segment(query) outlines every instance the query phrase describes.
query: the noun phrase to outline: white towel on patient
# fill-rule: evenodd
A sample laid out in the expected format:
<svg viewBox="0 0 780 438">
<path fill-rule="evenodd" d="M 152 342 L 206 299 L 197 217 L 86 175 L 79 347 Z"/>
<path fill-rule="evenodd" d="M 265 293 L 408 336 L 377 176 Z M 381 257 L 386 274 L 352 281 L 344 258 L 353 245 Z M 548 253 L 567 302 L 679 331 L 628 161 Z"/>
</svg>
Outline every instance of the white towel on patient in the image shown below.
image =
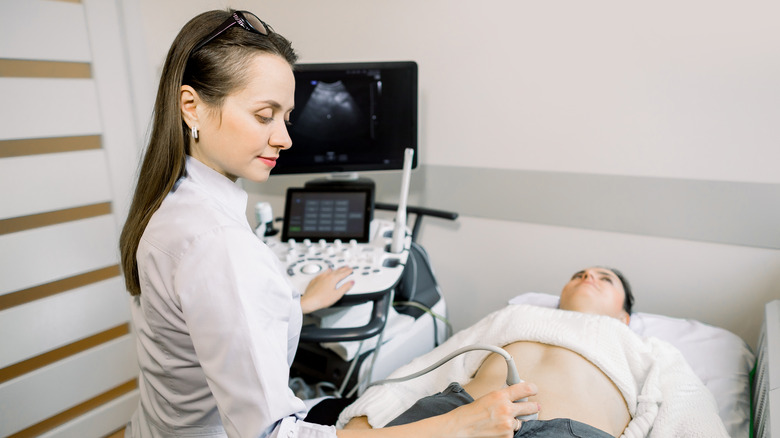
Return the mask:
<svg viewBox="0 0 780 438">
<path fill-rule="evenodd" d="M 531 341 L 563 347 L 578 353 L 600 368 L 618 387 L 627 403 L 632 419 L 623 435 L 628 438 L 641 437 L 729 437 L 719 416 L 715 399 L 693 372 L 679 351 L 669 344 L 655 338 L 641 338 L 620 321 L 610 317 L 525 305 L 510 305 L 487 316 L 469 328 L 459 332 L 439 347 L 393 372 L 390 377 L 401 377 L 425 368 L 456 349 L 475 343 L 485 343 L 502 346 L 521 340 Z M 451 381 L 467 384 L 489 352 L 475 351 L 458 356 L 432 372 L 407 382 L 387 384 L 369 388 L 358 400 L 342 412 L 337 426 L 342 427 L 353 417 L 366 415 L 372 427 L 382 427 L 421 398 L 442 391 Z"/>
</svg>

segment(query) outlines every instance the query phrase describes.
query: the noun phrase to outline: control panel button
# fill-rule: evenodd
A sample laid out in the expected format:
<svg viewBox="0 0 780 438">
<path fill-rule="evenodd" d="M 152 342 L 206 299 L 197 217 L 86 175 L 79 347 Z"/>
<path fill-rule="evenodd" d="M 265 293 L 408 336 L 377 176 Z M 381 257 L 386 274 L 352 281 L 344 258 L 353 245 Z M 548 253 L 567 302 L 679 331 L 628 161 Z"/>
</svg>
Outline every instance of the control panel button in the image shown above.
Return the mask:
<svg viewBox="0 0 780 438">
<path fill-rule="evenodd" d="M 312 263 L 304 265 L 301 269 L 301 272 L 305 274 L 310 274 L 308 275 L 319 273 L 322 269 L 322 268 L 319 264 L 313 263 Z"/>
</svg>

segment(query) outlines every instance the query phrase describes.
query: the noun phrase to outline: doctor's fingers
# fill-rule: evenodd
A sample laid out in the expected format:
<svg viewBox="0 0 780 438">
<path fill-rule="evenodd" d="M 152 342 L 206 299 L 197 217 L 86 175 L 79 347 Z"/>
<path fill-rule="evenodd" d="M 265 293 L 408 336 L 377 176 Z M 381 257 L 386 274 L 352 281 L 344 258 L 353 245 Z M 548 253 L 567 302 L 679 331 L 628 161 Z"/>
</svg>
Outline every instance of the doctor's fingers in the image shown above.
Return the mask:
<svg viewBox="0 0 780 438">
<path fill-rule="evenodd" d="M 528 406 L 519 406 L 509 398 L 509 391 L 505 389 L 494 391 L 483 396 L 471 403 L 459 407 L 445 415 L 451 415 L 452 419 L 450 423 L 458 433 L 449 434 L 445 433 L 444 436 L 475 437 L 503 437 L 508 438 L 513 436 L 515 431 L 519 429 L 520 423 L 515 417 L 521 412 L 528 410 Z"/>
<path fill-rule="evenodd" d="M 310 284 L 314 283 L 315 287 L 327 287 L 332 289 L 336 289 L 337 284 L 353 273 L 352 270 L 349 266 L 344 266 L 337 269 L 327 269 L 312 279 Z"/>
<path fill-rule="evenodd" d="M 353 273 L 353 271 L 351 267 L 347 266 L 342 266 L 332 271 L 333 274 L 339 281 L 342 280 L 348 276 Z"/>
<path fill-rule="evenodd" d="M 352 273 L 351 268 L 345 267 L 334 271 L 329 269 L 312 279 L 308 285 L 301 299 L 301 307 L 304 313 L 310 313 L 317 310 L 329 307 L 338 301 L 354 285 L 354 281 L 348 280 L 344 281 L 342 285 L 337 284 Z"/>
<path fill-rule="evenodd" d="M 343 266 L 335 270 L 330 271 L 325 275 L 329 275 L 339 297 L 344 295 L 347 292 L 354 286 L 355 282 L 354 280 L 346 281 L 342 281 L 350 276 L 353 272 L 352 268 L 347 266 Z M 341 282 L 340 286 L 337 284 Z"/>
<path fill-rule="evenodd" d="M 505 392 L 507 396 L 510 400 L 515 401 L 531 396 L 535 396 L 537 394 L 538 390 L 537 386 L 531 382 L 526 382 L 524 381 L 499 390 Z"/>
<path fill-rule="evenodd" d="M 513 402 L 512 404 L 514 408 L 513 413 L 515 417 L 530 415 L 538 413 L 540 410 L 540 405 L 536 402 L 531 402 L 527 401 L 528 397 L 535 396 L 539 390 L 536 385 L 530 382 L 521 382 L 519 383 L 500 390 L 505 392 L 507 397 Z M 519 420 L 516 424 L 516 428 L 519 429 L 520 425 Z"/>
<path fill-rule="evenodd" d="M 348 266 L 343 266 L 336 269 L 328 269 L 320 276 L 327 278 L 334 283 L 334 285 L 347 277 L 353 273 L 352 268 Z"/>
</svg>

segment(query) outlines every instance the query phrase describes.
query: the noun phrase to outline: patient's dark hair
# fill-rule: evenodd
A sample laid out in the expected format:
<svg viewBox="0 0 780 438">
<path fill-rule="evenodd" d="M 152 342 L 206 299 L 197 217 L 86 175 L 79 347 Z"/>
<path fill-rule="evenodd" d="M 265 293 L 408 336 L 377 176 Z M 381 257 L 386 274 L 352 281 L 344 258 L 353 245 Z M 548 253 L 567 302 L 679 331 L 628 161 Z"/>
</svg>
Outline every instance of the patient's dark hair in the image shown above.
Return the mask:
<svg viewBox="0 0 780 438">
<path fill-rule="evenodd" d="M 620 280 L 625 292 L 625 296 L 623 308 L 630 316 L 632 313 L 632 309 L 634 298 L 632 293 L 630 284 L 622 272 L 614 268 L 608 267 L 602 267 L 603 269 L 607 269 L 614 273 Z"/>
</svg>

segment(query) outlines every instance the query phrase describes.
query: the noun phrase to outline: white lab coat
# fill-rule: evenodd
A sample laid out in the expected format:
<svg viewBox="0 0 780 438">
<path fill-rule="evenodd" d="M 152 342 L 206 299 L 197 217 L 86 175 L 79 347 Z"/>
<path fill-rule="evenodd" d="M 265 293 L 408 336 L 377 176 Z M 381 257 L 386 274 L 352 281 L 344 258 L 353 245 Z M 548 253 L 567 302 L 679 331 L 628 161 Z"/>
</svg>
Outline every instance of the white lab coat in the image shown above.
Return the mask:
<svg viewBox="0 0 780 438">
<path fill-rule="evenodd" d="M 139 246 L 137 255 L 142 294 L 132 302 L 132 319 L 137 332 L 137 351 L 140 368 L 140 403 L 126 431 L 128 437 L 192 436 L 207 437 L 335 437 L 335 429 L 303 422 L 306 411 L 304 404 L 288 387 L 289 368 L 297 348 L 301 324 L 300 294 L 292 289 L 272 251 L 254 235 L 246 219 L 247 194 L 232 181 L 193 158 L 187 157 L 186 173 L 150 220 Z"/>
</svg>

